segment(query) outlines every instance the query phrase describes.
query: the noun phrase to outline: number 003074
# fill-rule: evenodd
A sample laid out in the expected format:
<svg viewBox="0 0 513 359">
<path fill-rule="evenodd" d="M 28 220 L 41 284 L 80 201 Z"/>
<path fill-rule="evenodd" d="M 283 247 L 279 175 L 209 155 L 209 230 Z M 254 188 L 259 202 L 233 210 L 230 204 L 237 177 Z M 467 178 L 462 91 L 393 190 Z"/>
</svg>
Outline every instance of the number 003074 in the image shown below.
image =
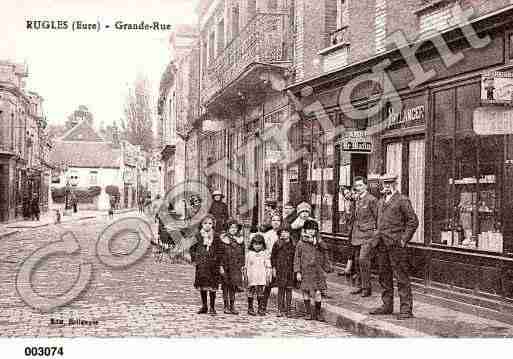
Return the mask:
<svg viewBox="0 0 513 359">
<path fill-rule="evenodd" d="M 25 356 L 33 356 L 37 357 L 41 356 L 43 357 L 62 356 L 64 355 L 63 348 L 64 347 L 25 347 Z"/>
</svg>

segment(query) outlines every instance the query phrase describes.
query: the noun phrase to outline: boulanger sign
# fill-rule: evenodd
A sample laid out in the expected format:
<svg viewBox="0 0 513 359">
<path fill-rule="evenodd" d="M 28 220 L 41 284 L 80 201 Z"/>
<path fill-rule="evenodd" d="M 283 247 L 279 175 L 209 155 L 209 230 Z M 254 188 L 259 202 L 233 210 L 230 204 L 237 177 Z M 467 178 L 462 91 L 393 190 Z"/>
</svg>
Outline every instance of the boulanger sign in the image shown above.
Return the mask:
<svg viewBox="0 0 513 359">
<path fill-rule="evenodd" d="M 400 112 L 396 112 L 391 106 L 388 112 L 388 116 L 385 122 L 385 128 L 397 127 L 402 125 L 407 126 L 413 123 L 421 123 L 425 121 L 425 109 L 424 105 L 421 105 L 413 107 L 404 109 Z"/>
</svg>

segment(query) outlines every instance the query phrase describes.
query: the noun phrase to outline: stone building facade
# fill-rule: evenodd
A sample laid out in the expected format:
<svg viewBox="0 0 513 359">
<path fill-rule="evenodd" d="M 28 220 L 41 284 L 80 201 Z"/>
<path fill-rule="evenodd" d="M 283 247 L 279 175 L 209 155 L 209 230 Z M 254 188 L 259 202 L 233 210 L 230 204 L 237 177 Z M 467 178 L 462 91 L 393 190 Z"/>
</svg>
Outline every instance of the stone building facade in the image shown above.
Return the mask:
<svg viewBox="0 0 513 359">
<path fill-rule="evenodd" d="M 48 210 L 50 167 L 48 162 L 49 142 L 45 133 L 46 121 L 42 106 L 43 98 L 36 93 L 27 91 L 25 87 L 25 80 L 28 76 L 28 69 L 26 65 L 5 61 L 0 61 L 0 221 L 11 221 L 28 216 L 31 199 L 37 196 L 42 212 Z"/>
</svg>

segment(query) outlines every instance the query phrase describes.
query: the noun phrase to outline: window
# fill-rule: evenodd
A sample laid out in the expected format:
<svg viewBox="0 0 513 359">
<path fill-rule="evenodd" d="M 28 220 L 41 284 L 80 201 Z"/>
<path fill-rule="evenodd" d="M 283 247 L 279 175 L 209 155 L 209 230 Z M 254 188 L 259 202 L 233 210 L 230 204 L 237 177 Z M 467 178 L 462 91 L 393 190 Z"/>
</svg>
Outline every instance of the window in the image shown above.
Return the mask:
<svg viewBox="0 0 513 359">
<path fill-rule="evenodd" d="M 240 7 L 236 6 L 232 9 L 232 38 L 236 38 L 239 34 L 240 29 L 239 26 L 239 21 L 240 15 L 239 8 Z"/>
<path fill-rule="evenodd" d="M 268 0 L 268 9 L 271 10 L 276 10 L 278 6 L 277 1 L 278 0 Z"/>
<path fill-rule="evenodd" d="M 247 15 L 248 22 L 252 20 L 252 19 L 256 14 L 257 7 L 256 6 L 256 0 L 248 0 L 247 7 Z"/>
<path fill-rule="evenodd" d="M 435 3 L 434 7 L 430 7 L 418 13 L 419 19 L 419 34 L 427 34 L 432 30 L 438 31 L 442 31 L 452 26 L 456 19 L 453 18 L 452 12 L 452 8 L 455 4 L 457 0 L 442 2 Z"/>
<path fill-rule="evenodd" d="M 214 61 L 215 53 L 215 33 L 216 32 L 212 31 L 209 36 L 208 48 L 209 58 L 209 64 L 210 64 Z"/>
<path fill-rule="evenodd" d="M 90 171 L 90 181 L 89 181 L 91 186 L 94 186 L 98 185 L 98 172 L 96 171 Z"/>
<path fill-rule="evenodd" d="M 471 131 L 473 111 L 480 105 L 481 88 L 480 81 L 455 88 L 435 93 L 434 101 L 435 119 L 433 179 L 432 238 L 433 244 L 477 250 L 502 253 L 504 246 L 502 228 L 502 167 L 504 155 L 504 141 L 502 136 L 477 136 Z"/>
<path fill-rule="evenodd" d="M 348 19 L 348 1 L 346 0 L 338 0 L 337 5 L 337 29 L 341 29 L 342 27 L 347 26 L 349 22 Z"/>
<path fill-rule="evenodd" d="M 202 41 L 202 51 L 201 55 L 202 69 L 202 73 L 205 74 L 207 69 L 208 50 L 208 42 L 206 38 L 204 37 Z"/>
<path fill-rule="evenodd" d="M 217 25 L 217 29 L 216 33 L 217 37 L 216 55 L 219 56 L 223 51 L 225 47 L 225 33 L 224 20 L 221 20 Z"/>
<path fill-rule="evenodd" d="M 290 0 L 289 11 L 289 17 L 290 27 L 295 34 L 297 31 L 296 23 L 295 18 L 295 0 Z"/>
</svg>

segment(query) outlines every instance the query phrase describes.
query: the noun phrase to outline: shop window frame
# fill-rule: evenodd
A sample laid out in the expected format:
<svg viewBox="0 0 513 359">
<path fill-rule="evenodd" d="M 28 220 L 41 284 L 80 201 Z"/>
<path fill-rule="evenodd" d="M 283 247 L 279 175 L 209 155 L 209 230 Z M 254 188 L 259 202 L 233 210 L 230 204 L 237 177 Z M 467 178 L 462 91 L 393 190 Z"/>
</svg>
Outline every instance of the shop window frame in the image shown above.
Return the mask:
<svg viewBox="0 0 513 359">
<path fill-rule="evenodd" d="M 494 190 L 496 201 L 495 210 L 498 214 L 496 219 L 504 225 L 500 231 L 503 235 L 503 252 L 498 252 L 469 247 L 452 246 L 446 245 L 441 242 L 433 242 L 437 228 L 434 223 L 433 206 L 436 200 L 436 189 L 434 184 L 435 170 L 435 161 L 439 139 L 447 138 L 451 143 L 451 171 L 449 177 L 456 181 L 458 164 L 457 155 L 457 141 L 466 138 L 471 138 L 476 146 L 476 153 L 475 174 L 479 179 L 481 175 L 480 159 L 483 155 L 483 139 L 476 135 L 472 136 L 468 130 L 462 130 L 457 127 L 460 122 L 460 117 L 458 97 L 461 96 L 458 89 L 471 85 L 481 86 L 481 78 L 476 76 L 462 81 L 446 84 L 435 89 L 431 92 L 430 99 L 431 116 L 433 123 L 429 125 L 428 131 L 429 135 L 426 149 L 429 153 L 429 160 L 426 152 L 427 165 L 426 174 L 430 176 L 429 183 L 426 178 L 426 186 L 430 186 L 425 190 L 430 194 L 426 198 L 426 206 L 430 208 L 426 215 L 425 235 L 425 244 L 433 247 L 479 254 L 484 254 L 503 257 L 508 255 L 506 250 L 508 241 L 504 227 L 505 209 L 505 198 L 504 180 L 505 170 L 503 165 L 505 153 L 499 158 L 494 161 L 496 180 Z M 450 133 L 437 132 L 435 120 L 436 106 L 436 95 L 444 91 L 450 91 L 452 98 L 451 110 L 453 114 L 453 121 Z M 448 220 L 454 216 L 452 207 L 456 202 L 457 187 L 453 184 L 448 187 L 448 194 L 450 198 L 445 217 Z M 475 191 L 477 195 L 476 202 L 482 202 L 480 184 L 476 183 Z M 472 238 L 477 237 L 479 229 L 476 233 L 472 233 Z M 504 137 L 497 146 L 504 145 Z"/>
</svg>

